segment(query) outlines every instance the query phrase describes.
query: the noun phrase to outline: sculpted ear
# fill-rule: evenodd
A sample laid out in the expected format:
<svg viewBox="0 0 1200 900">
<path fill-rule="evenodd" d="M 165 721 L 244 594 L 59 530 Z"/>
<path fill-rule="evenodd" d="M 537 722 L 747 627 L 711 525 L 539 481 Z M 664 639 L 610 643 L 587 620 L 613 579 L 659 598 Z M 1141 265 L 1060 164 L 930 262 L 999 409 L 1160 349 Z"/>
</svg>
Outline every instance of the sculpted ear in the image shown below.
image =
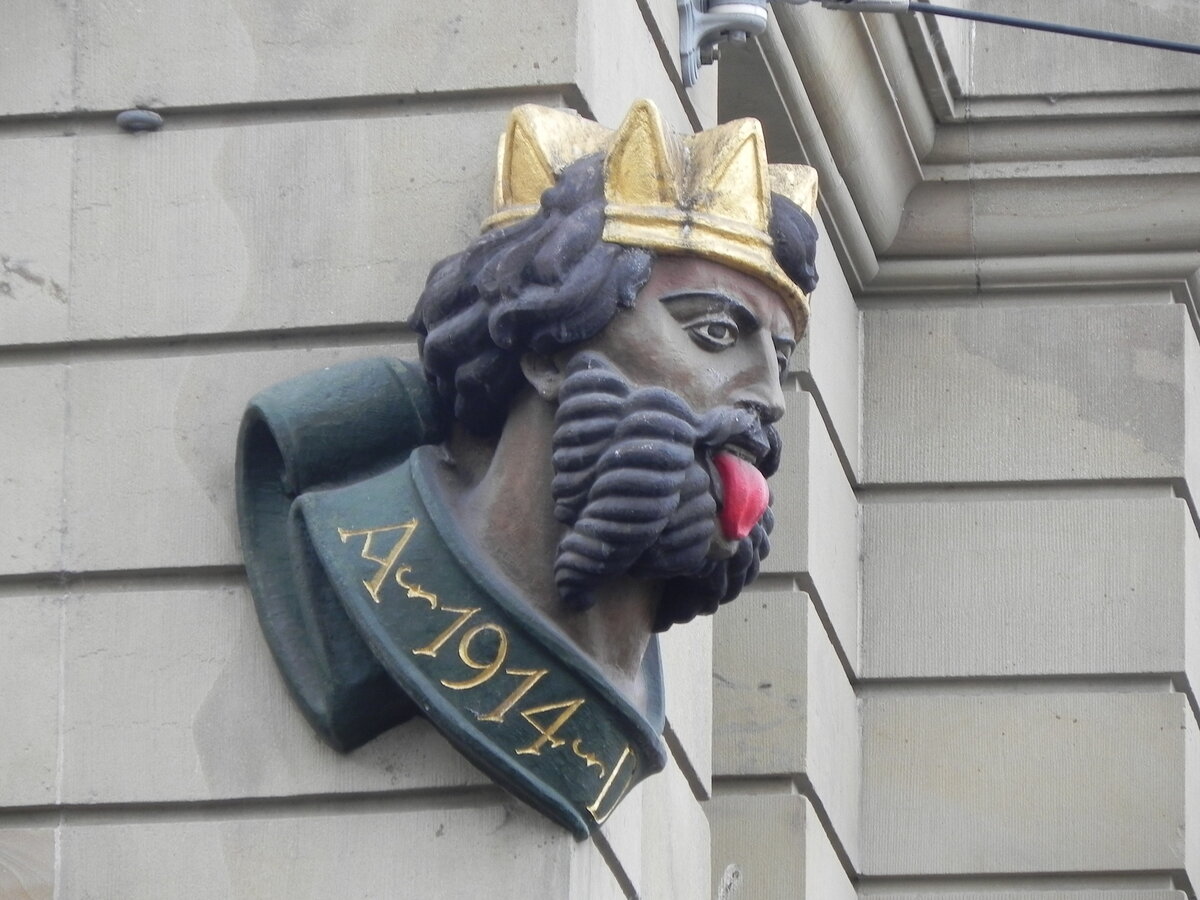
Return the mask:
<svg viewBox="0 0 1200 900">
<path fill-rule="evenodd" d="M 556 357 L 529 352 L 522 355 L 520 361 L 522 371 L 526 379 L 544 400 L 552 402 L 557 399 L 564 375 Z"/>
</svg>

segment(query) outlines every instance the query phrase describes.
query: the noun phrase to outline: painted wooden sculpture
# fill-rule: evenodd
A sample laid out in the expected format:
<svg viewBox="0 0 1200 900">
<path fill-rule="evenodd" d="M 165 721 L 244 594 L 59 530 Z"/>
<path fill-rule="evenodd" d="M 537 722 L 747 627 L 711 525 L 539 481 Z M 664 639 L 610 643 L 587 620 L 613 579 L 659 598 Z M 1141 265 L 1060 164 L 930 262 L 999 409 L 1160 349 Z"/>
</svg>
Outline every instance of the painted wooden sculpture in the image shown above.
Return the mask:
<svg viewBox="0 0 1200 900">
<path fill-rule="evenodd" d="M 457 748 L 496 781 L 582 838 L 603 822 L 630 787 L 664 766 L 662 676 L 655 633 L 729 602 L 756 576 L 773 522 L 766 480 L 779 466 L 780 442 L 773 424 L 785 412 L 780 377 L 806 324 L 814 273 L 816 173 L 804 166 L 767 166 L 760 124 L 746 119 L 682 138 L 667 131 L 655 106 L 641 100 L 615 133 L 568 112 L 525 105 L 514 110 L 500 144 L 493 213 L 469 247 L 435 265 L 409 324 L 420 337 L 420 364 L 377 358 L 316 372 L 270 388 L 253 399 L 244 419 L 239 448 L 239 511 L 246 566 L 264 633 L 293 694 L 313 726 L 334 746 L 348 751 L 414 715 L 425 715 Z"/>
</svg>

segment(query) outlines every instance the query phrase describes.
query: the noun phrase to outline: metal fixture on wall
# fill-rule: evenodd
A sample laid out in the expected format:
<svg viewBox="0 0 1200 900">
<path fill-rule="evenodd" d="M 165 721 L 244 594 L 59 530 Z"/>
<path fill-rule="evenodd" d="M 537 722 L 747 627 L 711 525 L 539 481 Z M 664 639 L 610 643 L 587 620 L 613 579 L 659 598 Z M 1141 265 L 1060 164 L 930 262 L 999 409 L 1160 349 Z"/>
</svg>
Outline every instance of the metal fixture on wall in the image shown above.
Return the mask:
<svg viewBox="0 0 1200 900">
<path fill-rule="evenodd" d="M 691 87 L 697 82 L 700 65 L 711 64 L 719 58 L 719 45 L 724 42 L 744 44 L 749 36 L 763 33 L 767 26 L 767 0 L 741 0 L 737 3 L 726 0 L 677 0 L 680 25 L 680 49 L 682 78 L 685 87 Z"/>
<path fill-rule="evenodd" d="M 677 0 L 680 22 L 680 46 L 682 78 L 685 88 L 696 84 L 700 66 L 714 63 L 719 56 L 721 43 L 745 44 L 749 36 L 763 33 L 767 25 L 767 0 Z M 820 0 L 822 8 L 853 12 L 924 13 L 1029 29 L 1171 51 L 1200 54 L 1200 46 L 1178 42 L 1046 22 L 936 5 L 918 0 Z M 811 0 L 773 0 L 791 5 L 803 5 Z"/>
</svg>

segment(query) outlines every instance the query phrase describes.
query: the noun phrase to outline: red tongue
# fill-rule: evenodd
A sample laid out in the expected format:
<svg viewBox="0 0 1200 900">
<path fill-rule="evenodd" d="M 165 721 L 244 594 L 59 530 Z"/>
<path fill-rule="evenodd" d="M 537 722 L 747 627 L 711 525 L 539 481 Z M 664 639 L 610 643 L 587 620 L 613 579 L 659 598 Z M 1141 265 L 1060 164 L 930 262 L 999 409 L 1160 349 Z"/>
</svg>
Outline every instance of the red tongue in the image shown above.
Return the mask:
<svg viewBox="0 0 1200 900">
<path fill-rule="evenodd" d="M 755 466 L 743 459 L 726 452 L 720 452 L 713 455 L 713 463 L 723 483 L 723 504 L 719 514 L 719 519 L 725 538 L 732 540 L 740 540 L 748 535 L 763 514 L 769 502 L 769 493 L 765 478 Z"/>
</svg>

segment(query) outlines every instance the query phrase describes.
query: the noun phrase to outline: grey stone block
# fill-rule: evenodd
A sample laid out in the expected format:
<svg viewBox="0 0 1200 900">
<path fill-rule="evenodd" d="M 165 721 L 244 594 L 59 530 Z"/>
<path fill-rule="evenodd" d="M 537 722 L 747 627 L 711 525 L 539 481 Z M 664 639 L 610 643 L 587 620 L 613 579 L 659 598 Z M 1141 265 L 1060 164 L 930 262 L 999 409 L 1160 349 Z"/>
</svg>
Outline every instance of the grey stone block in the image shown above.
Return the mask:
<svg viewBox="0 0 1200 900">
<path fill-rule="evenodd" d="M 157 358 L 102 358 L 72 365 L 67 395 L 70 421 L 65 458 L 66 531 L 62 566 L 73 571 L 110 570 L 240 564 L 233 494 L 233 460 L 238 426 L 247 401 L 257 391 L 284 378 L 343 360 L 383 354 L 412 355 L 415 347 L 367 346 L 302 350 L 233 352 Z"/>
<path fill-rule="evenodd" d="M 646 788 L 656 778 L 662 777 L 661 773 L 638 783 L 621 801 L 601 828 L 601 834 L 610 851 L 607 855 L 614 872 L 620 872 L 619 877 L 635 890 L 642 880 L 643 855 L 647 848 L 643 842 L 643 828 L 646 817 L 645 802 Z"/>
<path fill-rule="evenodd" d="M 816 390 L 820 395 L 836 433 L 836 439 L 856 476 L 861 474 L 861 445 L 860 434 L 861 412 L 861 315 L 833 247 L 833 242 L 819 216 L 817 226 L 821 233 L 816 262 L 820 282 L 811 299 L 811 316 L 807 338 L 798 347 L 793 368 L 802 367 L 809 369 Z"/>
<path fill-rule="evenodd" d="M 490 783 L 424 721 L 409 722 L 348 755 L 339 754 L 321 742 L 295 707 L 262 639 L 249 594 L 243 586 L 221 588 L 100 593 L 69 597 L 65 616 L 63 653 L 62 802 L 74 804 L 157 802 L 350 793 L 358 794 L 477 786 Z M 46 652 L 47 642 L 41 653 L 57 667 L 57 654 Z"/>
<path fill-rule="evenodd" d="M 714 775 L 736 777 L 807 776 L 827 812 L 843 846 L 852 859 L 858 858 L 859 834 L 860 774 L 859 722 L 856 698 L 822 625 L 804 593 L 752 592 L 738 601 L 738 605 L 719 614 L 715 631 L 713 672 L 714 734 Z"/>
<path fill-rule="evenodd" d="M 800 772 L 807 768 L 810 743 L 808 739 L 806 708 L 814 690 L 822 685 L 809 683 L 808 634 L 811 615 L 807 594 L 795 592 L 750 592 L 744 593 L 735 606 L 720 612 L 714 637 L 713 681 L 714 725 L 714 771 L 716 775 L 758 775 Z"/>
<path fill-rule="evenodd" d="M 1185 416 L 1185 439 L 1186 455 L 1184 467 L 1187 487 L 1194 507 L 1198 505 L 1197 497 L 1200 492 L 1200 386 L 1200 342 L 1185 339 L 1184 354 Z"/>
<path fill-rule="evenodd" d="M 858 895 L 841 865 L 808 800 L 797 794 L 720 794 L 707 804 L 713 835 L 712 874 L 714 885 L 719 885 L 728 865 L 736 865 L 738 873 L 734 881 L 738 888 L 731 897 L 759 900 L 856 900 Z"/>
<path fill-rule="evenodd" d="M 664 771 L 643 783 L 641 838 L 642 843 L 641 868 L 636 884 L 641 898 L 707 898 L 713 896 L 708 866 L 703 863 L 710 858 L 710 828 L 705 813 L 678 767 L 670 762 Z"/>
<path fill-rule="evenodd" d="M 465 246 L 490 210 L 496 142 L 506 120 L 507 106 L 451 114 L 320 121 L 155 133 L 151 135 L 78 138 L 74 259 L 70 337 L 76 340 L 250 331 L 266 329 L 402 322 L 412 310 L 433 263 Z"/>
<path fill-rule="evenodd" d="M 125 900 L 159 900 L 179 898 L 253 897 L 263 900 L 325 900 L 330 897 L 445 898 L 496 896 L 540 896 L 580 900 L 623 900 L 623 895 L 592 841 L 576 843 L 570 834 L 511 801 L 485 801 L 463 808 L 437 808 L 400 803 L 387 812 L 374 808 L 357 815 L 344 808 L 326 811 L 300 810 L 281 816 L 255 815 L 251 809 L 235 818 L 98 824 L 67 823 L 61 828 L 61 897 L 110 897 Z"/>
<path fill-rule="evenodd" d="M 294 707 L 262 641 L 249 598 L 244 588 L 100 593 L 69 598 L 65 623 L 62 776 L 62 803 L 114 805 L 235 799 L 325 796 L 330 804 L 339 804 L 339 795 L 383 794 L 398 813 L 370 827 L 392 835 L 400 848 L 409 827 L 441 838 L 440 824 L 454 837 L 446 816 L 464 815 L 462 793 L 449 802 L 450 813 L 440 808 L 455 789 L 486 787 L 491 780 L 471 767 L 424 720 L 407 723 L 348 755 L 324 747 Z M 227 894 L 223 882 L 198 881 L 196 892 L 158 896 L 259 896 L 254 890 L 237 888 L 258 873 L 269 872 L 276 838 L 244 820 L 226 823 L 205 815 L 211 828 L 197 831 L 193 839 L 141 823 L 111 830 L 149 855 L 160 840 L 188 846 L 183 868 L 212 866 L 211 855 L 227 844 L 229 829 L 264 844 L 269 857 L 248 859 L 245 870 L 215 865 L 215 876 L 233 878 Z M 588 844 L 577 846 L 571 836 L 512 800 L 488 828 L 527 818 L 525 839 L 542 850 L 562 844 L 579 848 L 566 855 L 570 881 L 547 882 L 554 897 L 621 897 L 608 866 Z M 80 823 L 75 837 L 64 840 L 64 866 L 90 864 L 91 856 L 70 856 L 71 840 L 90 851 L 92 836 L 108 827 Z M 277 836 L 279 841 L 315 841 L 323 814 L 308 822 L 308 806 L 286 814 L 301 834 Z M 636 854 L 622 841 L 610 841 L 622 866 L 641 867 L 641 825 L 627 832 L 637 840 Z M 52 640 L 24 626 L 21 632 L 38 645 L 57 684 L 58 653 L 45 653 Z M 689 819 L 673 789 L 663 814 Z M 119 879 L 106 896 L 146 896 Z M 320 853 L 320 864 L 340 872 L 337 854 Z M 346 827 L 362 841 L 368 827 L 349 819 Z M 704 821 L 685 782 L 682 800 Z M 640 822 L 641 804 L 622 804 L 622 812 L 632 811 Z M 40 703 L 56 721 L 58 703 Z M 410 867 L 417 851 L 399 853 Z M 265 828 L 278 812 L 263 813 Z M 46 755 L 53 769 L 54 742 Z M 477 813 L 484 822 L 493 816 L 487 810 Z M 671 835 L 662 832 L 653 840 L 666 841 Z M 404 799 L 414 791 L 425 800 Z M 456 867 L 442 863 L 443 875 Z M 412 813 L 413 804 L 430 806 Z"/>
<path fill-rule="evenodd" d="M 64 112 L 72 108 L 74 15 L 74 4 L 68 0 L 10 0 L 5 7 L 5 26 L 0 32 L 0 116 L 45 112 Z M 4 176 L 0 165 L 0 184 Z M 0 189 L 0 198 L 7 194 Z"/>
<path fill-rule="evenodd" d="M 51 900 L 55 895 L 55 834 L 52 828 L 10 828 L 0 830 L 0 896 L 8 900 Z"/>
<path fill-rule="evenodd" d="M 1167 90 L 1200 90 L 1200 75 L 1184 54 L 1154 53 L 1152 65 L 1147 65 L 1147 50 L 1032 31 L 998 28 L 976 34 L 976 47 L 967 81 L 973 94 L 983 96 L 1091 94 Z M 1047 16 L 1048 8 L 1037 0 L 990 0 L 986 3 L 972 2 L 968 6 L 1000 14 L 1043 20 L 1185 42 L 1200 43 L 1200 26 L 1194 6 L 1187 0 L 1170 0 L 1149 4 L 1131 4 L 1108 0 L 1081 5 L 1065 4 L 1053 8 L 1053 17 Z"/>
<path fill-rule="evenodd" d="M 73 140 L 58 136 L 35 139 L 11 139 L 0 141 L 0 343 L 49 342 L 63 340 L 68 332 L 70 308 L 72 173 Z M 8 28 L 0 39 L 0 59 L 11 60 L 19 56 L 3 51 L 3 43 L 14 36 Z M 5 62 L 0 61 L 0 105 L 4 91 L 14 83 L 3 75 Z M 30 21 L 53 18 L 53 5 L 43 13 L 28 13 Z"/>
<path fill-rule="evenodd" d="M 0 561 L 0 574 L 55 571 L 61 568 L 63 515 L 64 434 L 67 416 L 68 367 L 53 364 L 41 366 L 12 366 L 0 368 L 0 394 L 5 426 L 0 433 L 0 456 L 5 460 L 0 475 Z"/>
<path fill-rule="evenodd" d="M 857 665 L 859 625 L 858 571 L 859 541 L 858 503 L 830 441 L 828 431 L 810 395 L 798 391 L 788 395 L 788 414 L 778 425 L 784 446 L 782 467 L 772 481 L 776 526 L 771 536 L 771 553 L 761 566 L 764 573 L 798 575 L 810 580 L 837 634 L 837 638 L 851 665 Z"/>
<path fill-rule="evenodd" d="M 0 681 L 4 696 L 0 745 L 0 806 L 37 806 L 54 804 L 58 798 L 58 777 L 60 697 L 60 655 L 58 651 L 63 613 L 63 600 L 58 597 L 17 596 L 0 599 L 3 622 L 0 632 Z M 0 864 L 4 861 L 6 832 L 0 829 Z M 3 869 L 0 865 L 0 889 L 4 883 Z"/>
<path fill-rule="evenodd" d="M 690 779 L 697 782 L 706 795 L 711 789 L 712 769 L 712 665 L 713 617 L 704 615 L 683 626 L 675 626 L 660 636 L 666 685 L 666 710 L 668 725 L 680 742 L 684 758 L 676 760 L 679 766 L 688 770 Z"/>
<path fill-rule="evenodd" d="M 863 847 L 861 871 L 867 876 L 1042 873 L 1195 870 L 1197 842 L 1189 797 L 1195 791 L 1197 727 L 1185 695 L 1174 693 L 999 693 L 927 696 L 886 693 L 863 698 Z"/>
<path fill-rule="evenodd" d="M 1200 401 L 1187 382 L 1187 343 L 1196 341 L 1182 305 L 1137 305 L 871 310 L 864 313 L 864 480 L 871 483 L 970 482 L 1052 480 L 1183 478 L 1186 474 L 1185 414 Z"/>
<path fill-rule="evenodd" d="M 1192 250 L 1200 239 L 1200 226 L 1191 213 L 1200 199 L 1200 176 L 1191 171 L 1149 171 L 1136 178 L 1092 178 L 1064 176 L 1057 172 L 1014 177 L 1005 169 L 1005 177 L 974 176 L 960 180 L 929 181 L 915 187 L 907 199 L 899 234 L 888 250 L 891 255 L 910 257 L 961 257 L 988 259 L 1033 253 L 1074 255 L 1085 247 L 1088 254 L 1121 254 L 1135 246 L 1139 252 Z M 1123 161 L 1110 174 L 1114 176 L 1128 175 L 1128 163 Z M 1090 264 L 1082 257 L 1077 264 L 1083 270 Z"/>
<path fill-rule="evenodd" d="M 951 677 L 1133 673 L 1188 674 L 1191 684 L 1199 674 L 1194 665 L 1200 639 L 1191 606 L 1200 577 L 1200 544 L 1187 505 L 1164 488 L 1160 496 L 979 500 L 955 502 L 866 502 L 863 506 L 863 675 L 868 678 Z"/>
<path fill-rule="evenodd" d="M 184 5 L 141 6 L 131 0 L 112 3 L 87 0 L 78 8 L 77 104 L 84 109 L 118 109 L 128 105 L 181 106 L 363 96 L 394 96 L 441 91 L 529 88 L 569 83 L 579 62 L 576 44 L 577 4 L 547 0 L 458 5 L 364 2 L 350 12 L 334 0 L 311 0 L 299 16 L 291 5 L 276 0 L 246 6 L 226 0 L 200 8 Z"/>
<path fill-rule="evenodd" d="M 74 38 L 77 48 L 74 102 L 83 109 L 117 109 L 133 105 L 179 107 L 353 97 L 391 98 L 440 92 L 509 92 L 543 100 L 567 87 L 578 91 L 597 119 L 614 125 L 634 98 L 645 95 L 659 101 L 670 118 L 687 126 L 679 96 L 663 68 L 663 51 L 677 57 L 674 6 L 659 2 L 651 14 L 664 40 L 661 49 L 647 29 L 639 6 L 584 0 L 577 2 L 496 3 L 463 7 L 372 2 L 357 6 L 352 16 L 331 0 L 315 0 L 301 17 L 285 4 L 274 2 L 243 8 L 225 1 L 204 9 L 142 8 L 131 2 L 103 4 L 90 0 L 79 7 Z M 716 74 L 710 71 L 688 98 L 700 120 L 710 125 L 715 118 Z"/>
</svg>

